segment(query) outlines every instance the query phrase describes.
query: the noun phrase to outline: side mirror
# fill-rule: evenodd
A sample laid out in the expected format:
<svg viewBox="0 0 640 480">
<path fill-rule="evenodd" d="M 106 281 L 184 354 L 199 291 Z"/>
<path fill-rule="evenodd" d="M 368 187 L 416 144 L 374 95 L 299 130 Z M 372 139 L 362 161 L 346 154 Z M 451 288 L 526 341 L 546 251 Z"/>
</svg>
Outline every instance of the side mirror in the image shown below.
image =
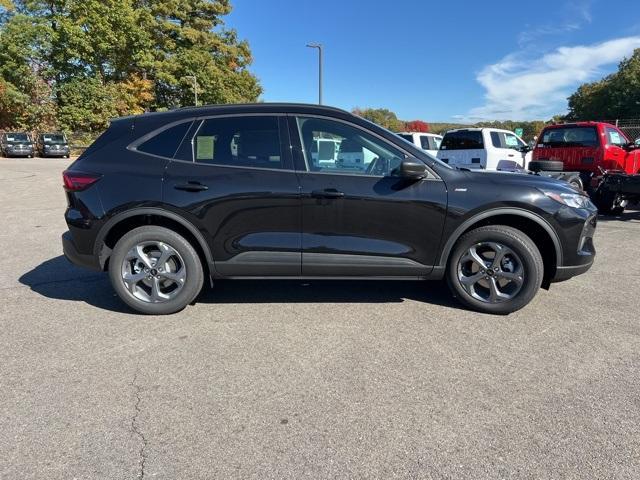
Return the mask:
<svg viewBox="0 0 640 480">
<path fill-rule="evenodd" d="M 634 150 L 640 148 L 640 144 L 639 146 L 638 144 L 633 142 L 628 142 L 630 143 L 626 143 L 623 147 L 624 149 L 629 151 Z"/>
<path fill-rule="evenodd" d="M 533 149 L 531 146 L 527 145 L 522 145 L 524 146 L 520 146 L 517 150 L 521 151 L 520 152 L 525 154 L 533 150 Z"/>
<path fill-rule="evenodd" d="M 426 165 L 422 162 L 416 159 L 410 159 L 403 160 L 398 169 L 398 173 L 400 177 L 407 179 L 415 180 L 419 180 L 426 177 Z"/>
</svg>

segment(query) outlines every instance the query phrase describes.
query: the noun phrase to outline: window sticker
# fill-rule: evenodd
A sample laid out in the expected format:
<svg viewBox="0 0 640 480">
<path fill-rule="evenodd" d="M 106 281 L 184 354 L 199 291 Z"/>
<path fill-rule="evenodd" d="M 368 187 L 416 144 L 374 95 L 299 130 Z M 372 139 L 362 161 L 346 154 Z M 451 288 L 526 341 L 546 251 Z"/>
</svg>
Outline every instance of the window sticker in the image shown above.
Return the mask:
<svg viewBox="0 0 640 480">
<path fill-rule="evenodd" d="M 517 137 L 516 137 L 512 135 L 506 135 L 506 143 L 507 147 L 517 147 L 519 146 L 518 142 Z"/>
<path fill-rule="evenodd" d="M 214 144 L 215 136 L 197 136 L 196 155 L 196 160 L 214 160 Z"/>
<path fill-rule="evenodd" d="M 610 131 L 609 134 L 610 139 L 610 143 L 616 145 L 620 145 L 624 143 L 621 138 L 618 132 L 614 131 Z"/>
</svg>

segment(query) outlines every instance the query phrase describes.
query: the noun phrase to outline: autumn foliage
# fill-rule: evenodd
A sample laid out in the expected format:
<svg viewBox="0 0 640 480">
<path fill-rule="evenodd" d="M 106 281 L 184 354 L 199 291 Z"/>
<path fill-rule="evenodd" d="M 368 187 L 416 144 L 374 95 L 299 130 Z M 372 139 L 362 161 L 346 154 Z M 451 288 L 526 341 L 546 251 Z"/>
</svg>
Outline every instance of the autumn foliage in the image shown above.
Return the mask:
<svg viewBox="0 0 640 480">
<path fill-rule="evenodd" d="M 430 131 L 429 124 L 423 121 L 419 120 L 414 120 L 405 123 L 405 131 L 411 132 L 426 133 Z"/>
</svg>

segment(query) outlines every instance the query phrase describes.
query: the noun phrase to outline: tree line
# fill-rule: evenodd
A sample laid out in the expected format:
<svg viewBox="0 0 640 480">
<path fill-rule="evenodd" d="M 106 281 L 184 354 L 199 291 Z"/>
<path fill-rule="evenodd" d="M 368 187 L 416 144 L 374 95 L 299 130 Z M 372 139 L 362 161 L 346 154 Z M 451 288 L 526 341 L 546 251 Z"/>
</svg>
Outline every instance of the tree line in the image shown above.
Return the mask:
<svg viewBox="0 0 640 480">
<path fill-rule="evenodd" d="M 0 0 L 0 128 L 39 130 L 59 129 L 69 131 L 99 132 L 106 127 L 110 118 L 193 104 L 195 75 L 202 103 L 232 103 L 257 101 L 262 89 L 257 79 L 248 69 L 252 61 L 251 51 L 246 41 L 240 40 L 233 29 L 225 28 L 223 17 L 231 12 L 230 0 Z"/>
<path fill-rule="evenodd" d="M 523 128 L 523 139 L 530 142 L 542 129 L 549 122 L 541 121 L 493 121 L 481 122 L 473 124 L 449 123 L 429 123 L 422 120 L 403 121 L 399 119 L 393 111 L 383 108 L 360 108 L 356 107 L 351 112 L 355 114 L 395 132 L 405 131 L 412 132 L 428 132 L 440 134 L 453 129 L 467 127 L 488 127 L 509 130 L 513 131 L 517 128 Z"/>
</svg>

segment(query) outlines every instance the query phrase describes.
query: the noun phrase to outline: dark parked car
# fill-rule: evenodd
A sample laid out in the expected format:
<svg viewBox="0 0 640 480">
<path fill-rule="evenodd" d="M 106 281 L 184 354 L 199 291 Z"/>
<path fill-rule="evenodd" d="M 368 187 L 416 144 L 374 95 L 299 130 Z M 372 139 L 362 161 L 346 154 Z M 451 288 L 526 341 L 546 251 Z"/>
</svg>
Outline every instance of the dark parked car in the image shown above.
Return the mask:
<svg viewBox="0 0 640 480">
<path fill-rule="evenodd" d="M 6 132 L 1 135 L 0 140 L 0 149 L 3 156 L 8 157 L 33 157 L 34 153 L 34 144 L 29 134 L 24 132 Z"/>
<path fill-rule="evenodd" d="M 62 133 L 43 133 L 38 136 L 36 144 L 38 153 L 42 157 L 62 157 L 69 158 L 70 154 L 70 148 L 66 136 Z"/>
<path fill-rule="evenodd" d="M 484 312 L 503 314 L 518 310 L 530 302 L 540 288 L 588 271 L 596 254 L 592 240 L 596 223 L 596 209 L 587 197 L 561 181 L 527 174 L 474 172 L 452 168 L 386 130 L 363 119 L 334 108 L 291 104 L 259 104 L 199 107 L 118 119 L 63 175 L 69 205 L 64 216 L 70 230 L 63 235 L 64 253 L 72 262 L 99 270 L 108 270 L 113 287 L 123 301 L 140 312 L 158 314 L 177 312 L 194 300 L 207 280 L 256 278 L 371 279 L 447 279 L 454 295 L 466 306 Z M 322 138 L 360 146 L 363 169 L 322 162 L 312 156 L 313 143 Z"/>
</svg>

